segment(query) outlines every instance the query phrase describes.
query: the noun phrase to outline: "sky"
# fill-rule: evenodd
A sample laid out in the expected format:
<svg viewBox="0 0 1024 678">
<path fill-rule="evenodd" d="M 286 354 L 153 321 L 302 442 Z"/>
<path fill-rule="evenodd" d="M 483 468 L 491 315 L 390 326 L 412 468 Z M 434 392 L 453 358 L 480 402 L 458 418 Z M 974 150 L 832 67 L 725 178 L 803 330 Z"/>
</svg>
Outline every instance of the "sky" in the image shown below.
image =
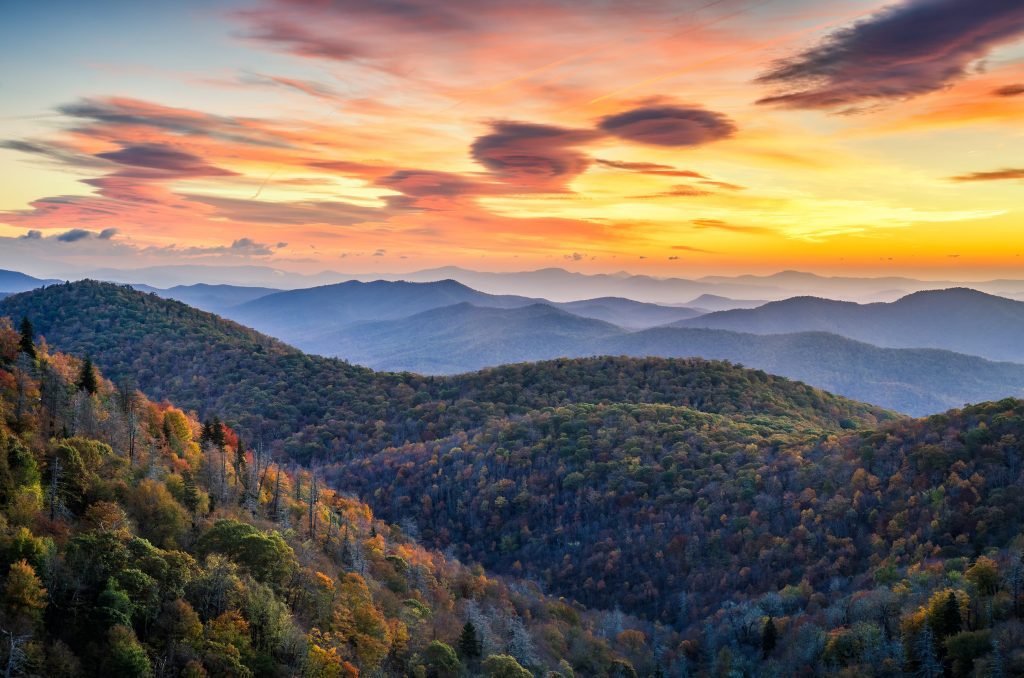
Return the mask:
<svg viewBox="0 0 1024 678">
<path fill-rule="evenodd" d="M 97 268 L 186 264 L 261 265 L 292 271 L 401 272 L 446 265 L 501 272 L 557 266 L 584 272 L 620 271 L 682 277 L 796 269 L 821 273 L 969 279 L 1024 276 L 1024 9 L 1021 0 L 525 0 L 446 0 L 60 1 L 2 0 L 0 15 L 0 267 L 54 276 Z"/>
</svg>

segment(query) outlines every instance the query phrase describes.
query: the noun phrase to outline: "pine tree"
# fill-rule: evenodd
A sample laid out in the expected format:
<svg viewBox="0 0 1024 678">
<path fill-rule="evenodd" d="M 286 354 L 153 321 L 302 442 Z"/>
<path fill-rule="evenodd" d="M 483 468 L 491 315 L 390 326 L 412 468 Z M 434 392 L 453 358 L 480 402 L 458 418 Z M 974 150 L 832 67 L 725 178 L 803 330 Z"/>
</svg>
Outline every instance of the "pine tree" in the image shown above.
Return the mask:
<svg viewBox="0 0 1024 678">
<path fill-rule="evenodd" d="M 761 641 L 763 658 L 767 659 L 774 650 L 777 644 L 778 637 L 778 633 L 772 617 L 769 616 L 764 626 Z"/>
<path fill-rule="evenodd" d="M 937 612 L 933 625 L 934 636 L 941 642 L 946 638 L 960 632 L 962 628 L 962 623 L 959 604 L 954 592 L 950 591 Z"/>
<path fill-rule="evenodd" d="M 197 487 L 191 471 L 186 471 L 182 473 L 184 489 L 184 505 L 194 517 L 199 507 L 200 499 Z"/>
<path fill-rule="evenodd" d="M 458 639 L 457 648 L 459 656 L 465 661 L 470 661 L 480 657 L 482 652 L 482 644 L 479 638 L 475 627 L 471 621 L 467 620 Z"/>
<path fill-rule="evenodd" d="M 21 335 L 19 345 L 19 350 L 27 355 L 34 360 L 37 359 L 37 353 L 34 341 L 34 329 L 28 317 L 24 316 L 21 322 L 20 331 Z"/>
<path fill-rule="evenodd" d="M 76 385 L 78 389 L 86 391 L 88 394 L 93 395 L 98 391 L 98 382 L 93 364 L 90 357 L 86 357 L 82 365 Z"/>
</svg>

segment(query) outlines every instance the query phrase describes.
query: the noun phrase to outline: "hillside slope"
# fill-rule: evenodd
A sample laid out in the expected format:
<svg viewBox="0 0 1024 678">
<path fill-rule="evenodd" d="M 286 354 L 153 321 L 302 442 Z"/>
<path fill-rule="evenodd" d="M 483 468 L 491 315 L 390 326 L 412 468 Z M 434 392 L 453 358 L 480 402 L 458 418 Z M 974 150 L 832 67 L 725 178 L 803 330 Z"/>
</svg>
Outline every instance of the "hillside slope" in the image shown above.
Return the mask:
<svg viewBox="0 0 1024 678">
<path fill-rule="evenodd" d="M 361 493 L 383 516 L 415 515 L 425 542 L 469 556 L 499 570 L 521 573 L 597 607 L 615 605 L 684 628 L 697 625 L 727 601 L 753 600 L 772 591 L 805 589 L 801 596 L 833 596 L 891 581 L 891 573 L 934 558 L 970 558 L 1021 539 L 1024 499 L 1014 488 L 1024 479 L 1024 459 L 1018 442 L 1024 438 L 1024 402 L 1008 399 L 924 419 L 893 422 L 875 430 L 826 437 L 792 429 L 784 418 L 712 415 L 672 406 L 608 404 L 553 408 L 489 426 L 476 433 L 393 449 L 328 468 L 327 476 L 339 487 Z"/>
<path fill-rule="evenodd" d="M 0 322 L 0 647 L 0 664 L 8 676 L 192 676 L 313 678 L 468 673 L 494 675 L 494 665 L 509 671 L 610 676 L 677 670 L 685 662 L 678 633 L 660 625 L 547 597 L 526 581 L 500 579 L 421 547 L 400 528 L 375 518 L 368 506 L 324 487 L 321 474 L 273 460 L 259 445 L 251 447 L 218 421 L 199 422 L 168 403 L 157 404 L 136 393 L 119 389 L 94 373 L 91 387 L 75 385 L 85 367 L 77 359 L 38 348 L 36 361 L 18 351 L 19 337 L 7 323 Z M 632 629 L 636 636 L 606 637 L 601 630 L 613 624 Z M 655 643 L 671 649 L 653 661 Z M 27 392 L 41 394 L 26 407 L 21 396 Z"/>
</svg>

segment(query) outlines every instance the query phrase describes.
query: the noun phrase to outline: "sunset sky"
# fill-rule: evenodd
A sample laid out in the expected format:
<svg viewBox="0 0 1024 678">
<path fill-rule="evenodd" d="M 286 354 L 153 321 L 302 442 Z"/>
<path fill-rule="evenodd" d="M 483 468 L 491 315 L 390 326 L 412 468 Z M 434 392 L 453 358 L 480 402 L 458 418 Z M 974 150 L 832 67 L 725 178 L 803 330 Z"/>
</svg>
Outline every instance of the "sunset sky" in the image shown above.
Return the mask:
<svg viewBox="0 0 1024 678">
<path fill-rule="evenodd" d="M 10 0 L 0 9 L 0 267 L 50 275 L 93 268 L 186 264 L 260 264 L 294 271 L 399 272 L 451 264 L 482 270 L 519 270 L 556 266 L 587 272 L 618 271 L 678 276 L 802 269 L 822 273 L 977 278 L 1024 275 L 1024 3 L 1019 0 L 633 0 L 445 0 L 325 0 L 41 2 Z"/>
</svg>

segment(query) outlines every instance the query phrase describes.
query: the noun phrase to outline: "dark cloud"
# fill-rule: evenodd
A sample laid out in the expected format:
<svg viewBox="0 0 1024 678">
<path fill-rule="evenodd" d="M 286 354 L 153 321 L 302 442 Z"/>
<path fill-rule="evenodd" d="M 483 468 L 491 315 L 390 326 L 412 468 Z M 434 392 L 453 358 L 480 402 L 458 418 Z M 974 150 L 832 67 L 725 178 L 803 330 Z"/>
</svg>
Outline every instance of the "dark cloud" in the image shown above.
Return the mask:
<svg viewBox="0 0 1024 678">
<path fill-rule="evenodd" d="M 644 174 L 668 176 L 696 178 L 707 178 L 703 175 L 694 171 L 686 170 L 680 170 L 670 165 L 646 162 L 633 162 L 617 161 L 602 159 L 595 159 L 596 164 L 606 167 Z"/>
<path fill-rule="evenodd" d="M 997 96 L 1004 97 L 1011 97 L 1024 95 L 1024 84 L 1011 84 L 996 89 L 992 92 Z"/>
<path fill-rule="evenodd" d="M 377 257 L 381 257 L 385 255 L 387 250 L 383 249 L 378 249 L 374 252 L 373 252 L 372 256 Z"/>
<path fill-rule="evenodd" d="M 273 253 L 272 248 L 266 244 L 257 242 L 250 238 L 246 237 L 235 240 L 230 247 L 231 252 L 248 256 L 265 256 Z"/>
<path fill-rule="evenodd" d="M 101 231 L 96 237 L 101 240 L 109 240 L 119 233 L 119 229 L 115 228 L 106 228 Z"/>
<path fill-rule="evenodd" d="M 319 223 L 337 226 L 346 226 L 384 217 L 379 209 L 363 207 L 339 201 L 270 202 L 258 200 L 195 195 L 188 195 L 186 199 L 215 207 L 222 218 L 243 222 L 302 225 Z"/>
<path fill-rule="evenodd" d="M 177 255 L 190 257 L 219 256 L 258 257 L 273 255 L 273 248 L 269 244 L 258 242 L 248 237 L 243 237 L 233 241 L 230 245 L 180 247 L 173 245 L 158 247 L 147 247 L 137 251 L 146 254 L 153 254 L 163 256 Z"/>
<path fill-rule="evenodd" d="M 19 239 L 28 240 L 38 240 L 42 239 L 42 231 L 33 229 L 28 231 L 23 235 L 18 237 Z"/>
<path fill-rule="evenodd" d="M 866 101 L 910 98 L 938 90 L 965 76 L 973 63 L 983 58 L 996 46 L 1013 41 L 1024 34 L 1024 3 L 1017 0 L 907 0 L 882 10 L 863 21 L 832 33 L 819 45 L 793 57 L 776 62 L 770 70 L 758 78 L 759 82 L 782 86 L 782 91 L 757 102 L 792 108 L 812 109 L 854 106 Z"/>
<path fill-rule="evenodd" d="M 56 236 L 56 240 L 60 242 L 71 243 L 86 239 L 93 237 L 94 233 L 84 229 L 72 229 Z"/>
<path fill-rule="evenodd" d="M 569 129 L 546 125 L 506 121 L 492 123 L 492 133 L 478 138 L 471 146 L 471 154 L 474 159 L 504 181 L 515 184 L 522 188 L 557 191 L 563 189 L 568 182 L 586 170 L 590 163 L 590 158 L 577 147 L 599 137 L 598 133 L 588 130 Z"/>
<path fill-rule="evenodd" d="M 692 108 L 670 105 L 641 107 L 605 117 L 599 123 L 599 128 L 609 134 L 624 139 L 645 144 L 674 147 L 699 145 L 730 137 L 736 133 L 736 126 L 728 117 L 720 113 L 698 108 Z"/>
<path fill-rule="evenodd" d="M 97 154 L 98 157 L 123 165 L 156 170 L 162 173 L 183 176 L 231 176 L 237 173 L 210 165 L 195 155 L 174 149 L 162 144 L 138 144 L 125 146 L 121 150 Z"/>
<path fill-rule="evenodd" d="M 976 172 L 951 177 L 951 180 L 961 182 L 1009 180 L 1024 179 L 1024 168 L 1004 168 L 1004 169 L 992 171 Z"/>
</svg>

